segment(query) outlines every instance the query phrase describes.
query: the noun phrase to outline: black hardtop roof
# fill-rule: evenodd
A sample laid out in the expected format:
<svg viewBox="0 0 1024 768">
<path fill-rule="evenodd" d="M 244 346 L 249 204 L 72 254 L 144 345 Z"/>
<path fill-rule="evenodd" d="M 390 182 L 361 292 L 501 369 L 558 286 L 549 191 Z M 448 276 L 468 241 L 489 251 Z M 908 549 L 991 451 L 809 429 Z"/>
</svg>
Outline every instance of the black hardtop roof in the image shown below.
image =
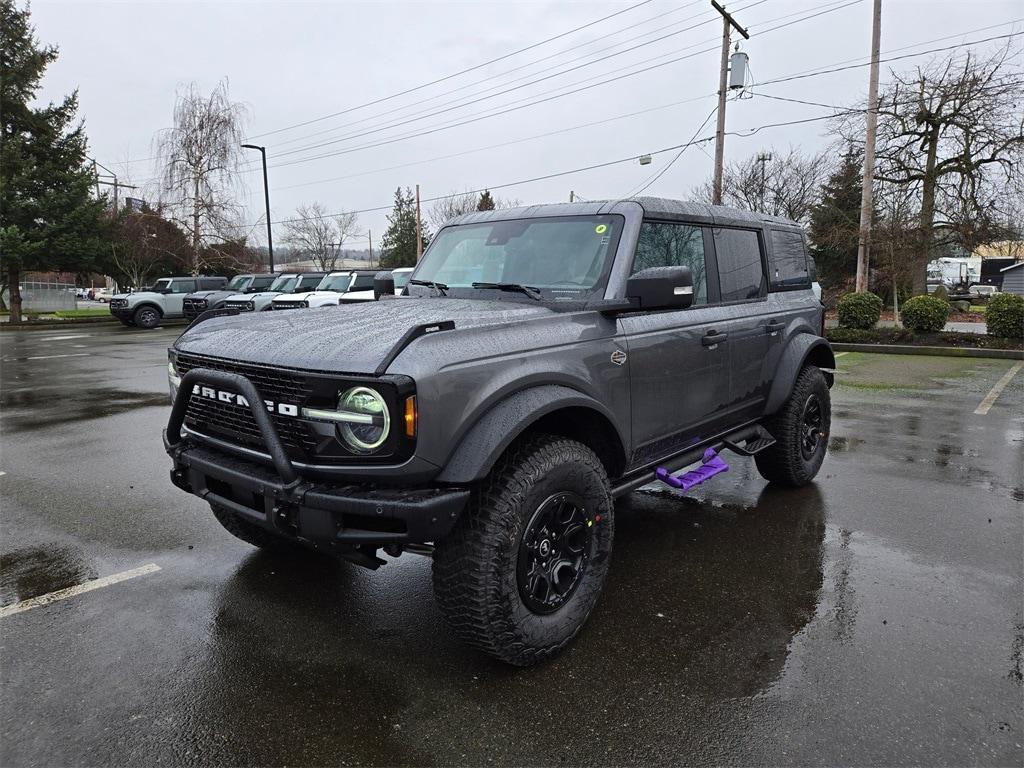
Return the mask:
<svg viewBox="0 0 1024 768">
<path fill-rule="evenodd" d="M 223 276 L 199 275 L 185 275 L 181 276 L 166 276 L 155 279 L 158 280 L 163 279 L 180 280 L 209 279 L 222 279 L 226 280 L 227 278 Z"/>
<path fill-rule="evenodd" d="M 470 213 L 454 218 L 449 224 L 464 224 L 522 218 L 582 215 L 601 215 L 616 212 L 622 206 L 633 204 L 640 206 L 645 216 L 653 218 L 683 219 L 697 223 L 714 224 L 725 226 L 762 226 L 767 224 L 791 228 L 801 228 L 797 222 L 789 219 L 726 206 L 713 206 L 705 203 L 653 197 L 637 197 L 614 200 L 604 200 L 574 203 L 543 204 Z"/>
</svg>

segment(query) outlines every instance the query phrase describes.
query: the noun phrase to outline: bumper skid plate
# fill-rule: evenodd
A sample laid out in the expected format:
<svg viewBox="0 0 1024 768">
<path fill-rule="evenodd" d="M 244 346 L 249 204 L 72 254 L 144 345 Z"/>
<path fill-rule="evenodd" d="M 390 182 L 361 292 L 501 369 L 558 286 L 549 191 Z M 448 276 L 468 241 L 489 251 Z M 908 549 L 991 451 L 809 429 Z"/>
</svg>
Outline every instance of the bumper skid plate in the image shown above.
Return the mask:
<svg viewBox="0 0 1024 768">
<path fill-rule="evenodd" d="M 175 462 L 170 477 L 175 486 L 275 533 L 314 546 L 384 546 L 390 544 L 435 542 L 450 531 L 469 498 L 469 489 L 444 487 L 406 488 L 307 482 L 296 472 L 252 382 L 236 374 L 196 368 L 186 373 L 182 378 L 164 437 L 165 448 Z M 235 391 L 247 398 L 274 465 L 274 469 L 213 450 L 183 438 L 181 431 L 192 387 L 200 381 Z"/>
</svg>

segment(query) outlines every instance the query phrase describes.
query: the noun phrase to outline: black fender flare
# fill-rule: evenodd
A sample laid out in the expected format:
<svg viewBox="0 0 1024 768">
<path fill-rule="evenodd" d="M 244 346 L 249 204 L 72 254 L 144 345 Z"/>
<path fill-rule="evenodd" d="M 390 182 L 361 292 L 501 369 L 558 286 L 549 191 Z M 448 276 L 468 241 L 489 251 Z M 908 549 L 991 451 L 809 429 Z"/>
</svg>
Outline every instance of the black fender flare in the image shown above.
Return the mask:
<svg viewBox="0 0 1024 768">
<path fill-rule="evenodd" d="M 621 444 L 626 445 L 611 412 L 598 401 L 579 391 L 563 385 L 546 384 L 535 386 L 513 393 L 491 407 L 465 434 L 436 480 L 443 483 L 463 484 L 477 481 L 485 477 L 508 446 L 529 427 L 548 414 L 567 408 L 588 408 L 603 417 L 615 431 Z"/>
<path fill-rule="evenodd" d="M 780 359 L 765 407 L 765 415 L 771 415 L 777 412 L 789 397 L 800 371 L 808 363 L 823 369 L 835 369 L 835 358 L 830 345 L 827 340 L 812 333 L 797 333 L 789 342 Z M 825 374 L 830 388 L 833 380 L 831 375 Z"/>
</svg>

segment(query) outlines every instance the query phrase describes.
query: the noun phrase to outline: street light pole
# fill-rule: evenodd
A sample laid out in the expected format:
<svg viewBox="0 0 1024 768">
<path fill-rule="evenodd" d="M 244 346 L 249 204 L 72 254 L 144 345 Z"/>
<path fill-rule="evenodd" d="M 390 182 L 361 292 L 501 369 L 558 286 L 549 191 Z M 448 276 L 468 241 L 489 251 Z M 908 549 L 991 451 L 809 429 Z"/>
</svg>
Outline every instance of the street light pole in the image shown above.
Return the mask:
<svg viewBox="0 0 1024 768">
<path fill-rule="evenodd" d="M 274 273 L 274 260 L 272 238 L 272 232 L 267 169 L 266 150 L 265 146 L 261 146 L 249 144 L 242 144 L 243 148 L 258 150 L 261 154 L 265 197 L 266 221 L 268 243 L 269 265 L 269 271 Z"/>
</svg>

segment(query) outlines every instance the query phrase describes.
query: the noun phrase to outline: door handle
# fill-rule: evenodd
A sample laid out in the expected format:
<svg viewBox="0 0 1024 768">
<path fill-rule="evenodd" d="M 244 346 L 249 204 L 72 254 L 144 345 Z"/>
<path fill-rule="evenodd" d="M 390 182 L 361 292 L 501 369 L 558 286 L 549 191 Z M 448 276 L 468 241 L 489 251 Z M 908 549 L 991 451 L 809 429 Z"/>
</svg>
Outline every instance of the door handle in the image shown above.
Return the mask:
<svg viewBox="0 0 1024 768">
<path fill-rule="evenodd" d="M 702 337 L 702 344 L 706 347 L 711 347 L 724 342 L 728 340 L 728 334 L 711 330 Z"/>
<path fill-rule="evenodd" d="M 771 321 L 766 325 L 766 333 L 773 334 L 785 328 L 785 322 Z"/>
</svg>

